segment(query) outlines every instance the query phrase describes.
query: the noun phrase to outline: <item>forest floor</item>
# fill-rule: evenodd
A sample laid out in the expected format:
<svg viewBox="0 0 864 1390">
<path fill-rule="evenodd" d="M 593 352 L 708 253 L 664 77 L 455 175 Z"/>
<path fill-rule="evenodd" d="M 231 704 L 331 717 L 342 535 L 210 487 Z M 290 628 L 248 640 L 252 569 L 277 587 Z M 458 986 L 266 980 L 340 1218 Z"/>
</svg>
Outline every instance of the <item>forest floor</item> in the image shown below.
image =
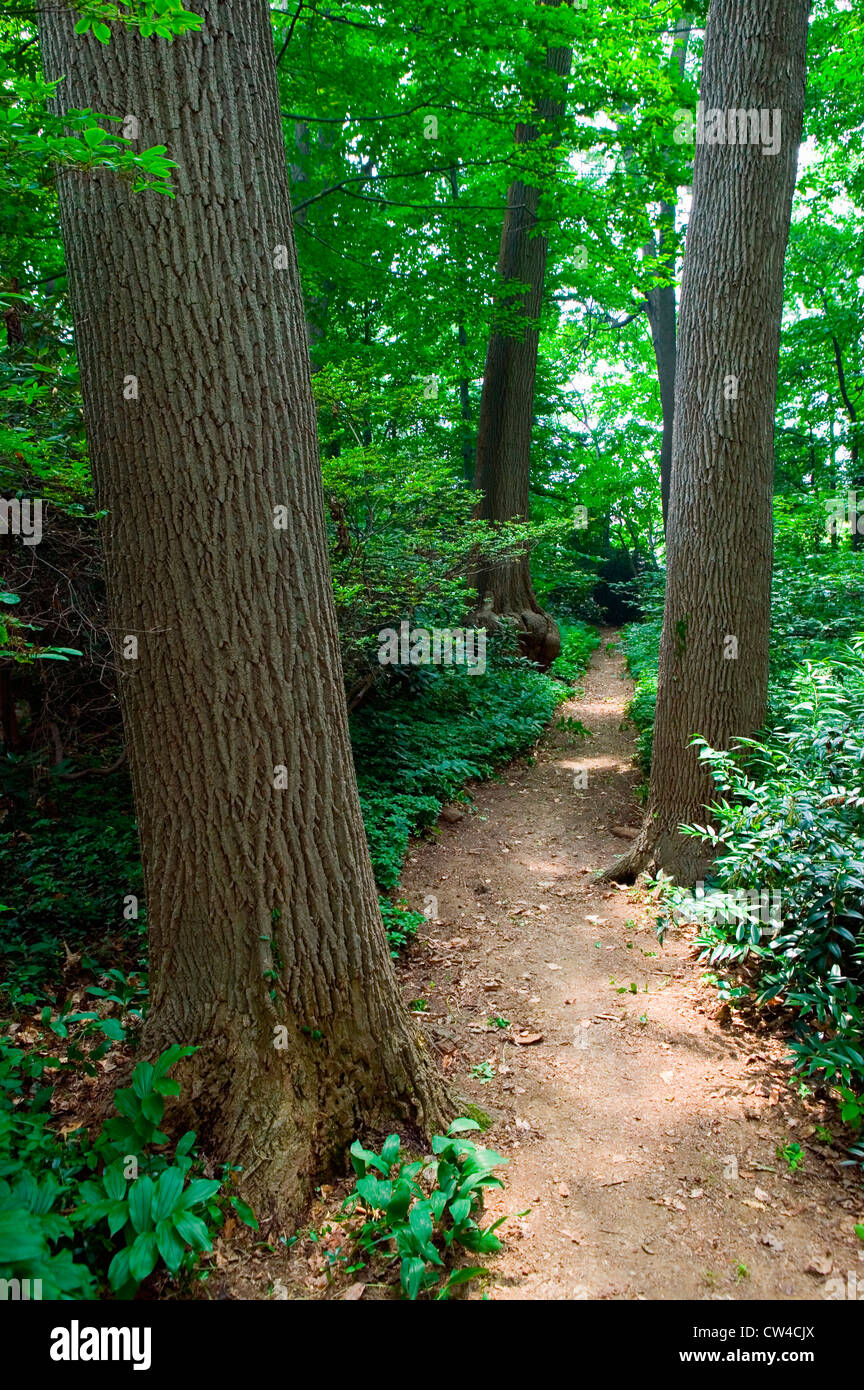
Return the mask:
<svg viewBox="0 0 864 1390">
<path fill-rule="evenodd" d="M 493 1279 L 467 1296 L 500 1299 L 825 1299 L 853 1272 L 864 1285 L 864 1250 L 853 1226 L 864 1219 L 864 1191 L 855 1170 L 841 1167 L 842 1148 L 817 1138 L 831 1119 L 823 1104 L 792 1091 L 782 1024 L 752 1023 L 729 1015 L 697 961 L 690 929 L 676 927 L 658 944 L 650 894 L 596 879 L 627 845 L 626 829 L 638 825 L 634 730 L 624 719 L 631 688 L 613 632 L 605 632 L 582 688 L 560 711 L 586 725 L 592 736 L 578 739 L 555 722 L 532 760 L 510 765 L 501 781 L 476 786 L 470 814 L 440 825 L 440 835 L 414 846 L 403 881 L 412 908 L 437 898 L 436 919 L 400 968 L 407 1000 L 428 1002 L 421 1023 L 456 1091 L 494 1119 L 481 1140 L 507 1156 L 506 1187 L 486 1204 L 490 1216 L 508 1215 L 503 1253 L 490 1262 Z M 794 1174 L 776 1150 L 787 1142 L 801 1144 L 804 1161 Z M 577 790 L 578 767 L 587 768 L 587 788 Z"/>
<path fill-rule="evenodd" d="M 596 877 L 621 853 L 639 822 L 635 734 L 624 713 L 633 690 L 610 629 L 579 689 L 559 712 L 589 729 L 587 738 L 555 720 L 531 757 L 508 765 L 500 779 L 473 786 L 469 805 L 445 808 L 435 834 L 413 844 L 402 882 L 410 906 L 433 914 L 397 967 L 401 986 L 462 1107 L 490 1121 L 479 1141 L 506 1156 L 505 1189 L 490 1193 L 483 1223 L 506 1214 L 501 1254 L 483 1259 L 491 1276 L 459 1290 L 468 1299 L 794 1300 L 854 1297 L 864 1282 L 864 1248 L 853 1227 L 864 1220 L 864 1192 L 857 1169 L 842 1167 L 841 1129 L 832 1106 L 792 1089 L 784 1019 L 768 1011 L 732 1016 L 698 962 L 691 929 L 676 925 L 661 946 L 655 934 L 656 906 L 645 887 L 618 887 Z M 358 1268 L 341 1204 L 350 1187 L 347 1180 L 320 1187 L 306 1225 L 288 1252 L 261 1241 L 217 1242 L 216 1297 L 374 1299 L 398 1298 L 398 1262 L 393 1259 Z M 777 1151 L 788 1143 L 800 1145 L 804 1162 L 793 1172 Z"/>
</svg>

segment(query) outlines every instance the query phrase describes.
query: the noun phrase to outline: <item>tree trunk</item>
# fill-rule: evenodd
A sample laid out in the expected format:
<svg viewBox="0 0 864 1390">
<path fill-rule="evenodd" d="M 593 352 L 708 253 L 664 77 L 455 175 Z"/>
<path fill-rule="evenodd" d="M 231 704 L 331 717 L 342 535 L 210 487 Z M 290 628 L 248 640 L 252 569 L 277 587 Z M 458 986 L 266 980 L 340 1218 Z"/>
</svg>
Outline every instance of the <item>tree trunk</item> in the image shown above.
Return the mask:
<svg viewBox="0 0 864 1390">
<path fill-rule="evenodd" d="M 657 366 L 662 410 L 662 436 L 660 458 L 661 499 L 664 529 L 668 529 L 668 513 L 670 488 L 674 410 L 674 392 L 676 361 L 676 309 L 674 284 L 670 283 L 653 288 L 646 296 L 647 310 Z M 664 236 L 661 228 L 658 240 L 657 253 L 661 261 L 665 261 L 670 276 L 674 276 L 674 255 L 670 266 L 668 257 L 664 257 Z M 661 205 L 661 216 L 674 227 L 675 209 L 664 201 Z"/>
<path fill-rule="evenodd" d="M 780 152 L 764 155 L 759 144 L 696 144 L 693 198 L 682 281 L 665 604 L 649 802 L 643 829 L 631 852 L 607 874 L 625 881 L 650 864 L 684 882 L 703 871 L 706 855 L 699 842 L 679 834 L 681 822 L 702 821 L 714 787 L 689 740 L 697 734 L 721 750 L 761 726 L 766 708 L 772 553 L 773 431 L 784 262 L 803 109 L 808 0 L 729 0 L 710 9 L 705 40 L 702 99 L 705 111 L 747 108 L 782 112 Z"/>
<path fill-rule="evenodd" d="M 251 1197 L 263 1214 L 296 1215 L 317 1176 L 363 1124 L 398 1119 L 433 1127 L 446 1109 L 446 1093 L 400 1000 L 379 912 L 353 771 L 327 554 L 315 426 L 267 0 L 198 0 L 204 29 L 170 44 L 114 29 L 110 44 L 73 36 L 74 14 L 55 8 L 42 15 L 43 51 L 48 78 L 65 75 L 59 103 L 139 119 L 141 147 L 163 144 L 178 162 L 176 199 L 137 193 L 107 173 L 64 172 L 59 185 L 89 443 L 104 531 L 111 624 L 118 648 L 137 636 L 138 659 L 121 660 L 120 690 L 145 871 L 153 983 L 144 1041 L 149 1056 L 175 1041 L 201 1049 L 185 1066 L 183 1107 L 213 1158 L 243 1164 Z M 138 379 L 138 399 L 123 398 L 130 376 Z"/>
<path fill-rule="evenodd" d="M 674 281 L 675 273 L 675 205 L 661 200 L 660 207 L 660 222 L 656 248 L 652 242 L 647 249 L 650 255 L 656 255 L 670 282 L 655 288 L 646 295 L 646 304 L 658 372 L 662 417 L 662 434 L 660 459 L 661 500 L 664 531 L 668 528 L 668 516 L 671 472 L 676 360 L 676 297 Z M 691 24 L 691 17 L 684 15 L 679 22 L 680 30 L 673 45 L 672 59 L 680 81 L 684 79 Z"/>
<path fill-rule="evenodd" d="M 521 332 L 491 331 L 479 410 L 475 487 L 484 494 L 478 514 L 491 522 L 529 518 L 530 453 L 540 318 L 548 239 L 535 234 L 541 190 L 517 180 L 510 185 L 498 260 L 498 276 L 503 283 L 515 281 L 528 286 L 526 294 L 505 293 L 500 308 L 508 317 L 517 316 Z M 542 611 L 533 590 L 527 554 L 510 564 L 481 567 L 475 577 L 480 620 L 493 627 L 501 616 L 518 625 L 524 653 L 545 668 L 560 652 L 560 634 L 554 621 Z M 527 144 L 537 140 L 541 130 L 553 130 L 563 114 L 564 102 L 546 96 L 536 103 L 536 121 L 516 126 L 516 143 Z M 546 67 L 562 77 L 570 73 L 572 50 L 561 47 L 547 50 Z M 553 4 L 562 0 L 541 0 Z"/>
<path fill-rule="evenodd" d="M 475 469 L 476 445 L 473 439 L 470 391 L 470 383 L 467 374 L 467 358 L 468 336 L 464 320 L 460 318 L 457 327 L 457 339 L 459 346 L 460 364 L 459 390 L 462 437 L 461 451 L 462 457 L 462 475 L 465 482 L 470 486 L 474 485 Z M 454 203 L 458 202 L 459 188 L 457 165 L 450 166 L 448 175 L 452 199 Z M 461 232 L 461 227 L 457 227 L 459 238 L 457 255 L 460 263 L 464 265 L 466 252 Z"/>
<path fill-rule="evenodd" d="M 864 474 L 861 469 L 859 453 L 859 430 L 858 411 L 850 396 L 844 365 L 841 346 L 833 331 L 830 335 L 834 355 L 840 393 L 850 424 L 849 440 L 850 462 L 850 475 L 855 502 L 848 520 L 851 530 L 851 549 L 860 550 L 864 544 L 864 532 L 858 529 L 864 515 Z M 827 319 L 828 310 L 827 303 L 823 295 L 823 302 Z M 836 538 L 837 528 L 833 529 Z"/>
</svg>

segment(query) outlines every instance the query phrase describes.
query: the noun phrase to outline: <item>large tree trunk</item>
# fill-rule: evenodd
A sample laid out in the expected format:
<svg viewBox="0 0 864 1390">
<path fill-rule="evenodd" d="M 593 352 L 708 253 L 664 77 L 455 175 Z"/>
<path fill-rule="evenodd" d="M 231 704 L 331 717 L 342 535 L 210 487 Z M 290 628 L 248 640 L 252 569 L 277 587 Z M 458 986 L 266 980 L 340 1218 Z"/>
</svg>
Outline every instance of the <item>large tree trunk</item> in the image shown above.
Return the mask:
<svg viewBox="0 0 864 1390">
<path fill-rule="evenodd" d="M 752 734 L 765 719 L 772 554 L 773 433 L 783 273 L 803 109 L 808 0 L 715 0 L 707 22 L 702 85 L 704 110 L 753 108 L 782 111 L 780 152 L 764 155 L 759 145 L 696 144 L 693 201 L 688 231 L 681 297 L 665 605 L 649 803 L 643 829 L 630 854 L 608 873 L 624 880 L 650 864 L 683 881 L 693 880 L 705 866 L 700 843 L 678 833 L 681 822 L 702 821 L 713 785 L 689 740 L 700 734 L 715 748 L 728 748 L 734 738 Z"/>
<path fill-rule="evenodd" d="M 326 548 L 322 491 L 267 0 L 198 0 L 204 30 L 170 44 L 115 30 L 109 45 L 73 37 L 74 14 L 54 8 L 42 20 L 45 66 L 63 105 L 140 119 L 141 147 L 162 143 L 179 163 L 176 199 L 139 193 L 108 174 L 63 173 L 59 185 L 89 442 L 105 537 L 112 629 L 119 650 L 127 634 L 138 637 L 138 660 L 119 660 L 121 697 L 145 868 L 153 995 L 144 1036 L 149 1055 L 175 1041 L 200 1045 L 182 1077 L 196 1127 L 213 1157 L 243 1164 L 253 1200 L 283 1217 L 298 1211 L 322 1167 L 368 1121 L 438 1124 L 446 1104 L 443 1088 L 401 1003 L 379 914 L 354 777 Z M 124 400 L 124 377 L 139 382 L 139 399 Z M 286 530 L 273 525 L 279 507 L 286 508 Z"/>
<path fill-rule="evenodd" d="M 500 280 L 528 285 L 526 294 L 506 294 L 499 309 L 509 317 L 517 316 L 519 332 L 493 331 L 490 335 L 479 411 L 475 486 L 483 495 L 478 515 L 490 521 L 526 520 L 529 514 L 530 453 L 540 318 L 547 251 L 547 237 L 535 235 L 541 190 L 517 180 L 509 187 L 497 268 Z M 492 627 L 501 616 L 516 624 L 524 653 L 545 668 L 560 652 L 560 634 L 554 621 L 542 611 L 533 590 L 527 554 L 510 564 L 482 567 L 475 576 L 481 619 Z M 553 130 L 563 114 L 564 101 L 545 97 L 536 103 L 536 120 L 516 126 L 516 143 L 528 144 L 536 141 L 540 132 Z M 545 66 L 562 77 L 570 73 L 572 53 L 568 47 L 549 48 Z M 540 0 L 557 5 L 562 0 Z"/>
</svg>

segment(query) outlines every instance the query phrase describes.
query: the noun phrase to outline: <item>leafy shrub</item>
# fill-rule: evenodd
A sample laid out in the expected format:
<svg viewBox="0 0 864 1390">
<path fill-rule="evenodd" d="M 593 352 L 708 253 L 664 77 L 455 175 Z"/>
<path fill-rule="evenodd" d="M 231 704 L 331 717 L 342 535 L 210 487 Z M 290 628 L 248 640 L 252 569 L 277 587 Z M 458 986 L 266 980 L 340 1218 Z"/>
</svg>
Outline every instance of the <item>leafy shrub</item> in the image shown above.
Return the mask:
<svg viewBox="0 0 864 1390">
<path fill-rule="evenodd" d="M 458 1135 L 481 1127 L 474 1119 L 460 1118 L 451 1123 L 446 1135 L 433 1137 L 433 1161 L 407 1161 L 402 1157 L 399 1135 L 390 1134 L 379 1153 L 364 1148 L 357 1140 L 350 1148 L 356 1184 L 343 1205 L 350 1215 L 360 1206 L 367 1214 L 357 1242 L 368 1254 L 393 1241 L 400 1260 L 401 1289 L 407 1298 L 415 1301 L 421 1293 L 434 1291 L 437 1299 L 447 1298 L 451 1288 L 487 1271 L 477 1266 L 447 1271 L 456 1244 L 480 1256 L 500 1250 L 502 1244 L 494 1232 L 506 1218 L 502 1217 L 483 1230 L 478 1223 L 485 1188 L 504 1186 L 493 1170 L 508 1161 L 495 1151 L 477 1147 Z"/>
<path fill-rule="evenodd" d="M 864 626 L 864 569 L 860 553 L 840 548 L 825 547 L 808 554 L 805 565 L 799 556 L 779 550 L 772 587 L 771 647 L 771 679 L 770 700 L 773 712 L 782 713 L 789 681 L 796 667 L 806 661 L 817 662 L 830 657 L 842 646 L 849 643 Z"/>
<path fill-rule="evenodd" d="M 711 825 L 686 829 L 718 851 L 710 885 L 724 891 L 757 888 L 779 890 L 783 921 L 778 931 L 758 921 L 704 922 L 697 938 L 705 960 L 756 968 L 756 1002 L 779 1001 L 796 1014 L 795 1039 L 790 1043 L 798 1070 L 849 1091 L 850 1099 L 864 1088 L 864 808 L 864 642 L 859 641 L 827 662 L 803 667 L 794 677 L 783 724 L 762 741 L 742 740 L 733 752 L 719 753 L 702 745 L 702 755 L 724 797 L 710 806 Z M 669 890 L 670 902 L 681 902 L 680 890 Z"/>
<path fill-rule="evenodd" d="M 662 620 L 657 619 L 647 623 L 628 626 L 624 631 L 623 644 L 628 671 L 634 681 L 634 694 L 626 712 L 635 725 L 639 734 L 638 753 L 639 762 L 646 774 L 650 771 L 657 692 L 657 673 Z"/>
<path fill-rule="evenodd" d="M 382 897 L 379 901 L 392 958 L 397 958 L 400 952 L 416 934 L 419 927 L 426 920 L 423 913 L 409 910 L 403 900 L 395 903 L 388 899 Z"/>
<path fill-rule="evenodd" d="M 549 669 L 549 673 L 553 678 L 572 685 L 576 684 L 589 666 L 592 653 L 602 644 L 597 630 L 586 623 L 574 623 L 561 627 L 561 652 Z"/>
<path fill-rule="evenodd" d="M 827 546 L 808 552 L 806 566 L 782 527 L 778 533 L 778 552 L 773 577 L 770 645 L 769 726 L 785 717 L 788 694 L 795 671 L 804 663 L 829 660 L 842 646 L 849 643 L 864 624 L 864 569 L 859 552 Z M 629 626 L 624 633 L 624 646 L 628 669 L 635 682 L 635 693 L 627 713 L 639 731 L 639 759 L 646 772 L 650 770 L 662 618 L 662 614 L 648 622 Z M 656 597 L 649 606 L 658 606 Z"/>
<path fill-rule="evenodd" d="M 167 1096 L 179 1094 L 179 1084 L 168 1075 L 173 1066 L 195 1048 L 172 1046 L 152 1064 L 143 1061 L 134 1068 L 131 1087 L 114 1091 L 115 1115 L 107 1119 L 92 1146 L 82 1130 L 62 1141 L 51 1128 L 47 1089 L 27 1095 L 28 1081 L 35 1072 L 25 1053 L 4 1041 L 0 1050 L 0 1278 L 41 1279 L 43 1298 L 96 1298 L 105 1285 L 119 1298 L 130 1298 L 161 1261 L 172 1276 L 194 1270 L 201 1253 L 212 1249 L 212 1234 L 224 1221 L 223 1207 L 230 1203 L 242 1221 L 255 1226 L 254 1216 L 240 1198 L 223 1193 L 224 1181 L 194 1176 L 194 1132 L 185 1133 L 168 1156 L 168 1136 L 160 1130 Z M 46 1170 L 37 1183 L 32 1170 Z"/>
<path fill-rule="evenodd" d="M 329 547 L 343 668 L 350 697 L 385 675 L 377 659 L 377 633 L 404 620 L 426 628 L 460 626 L 475 598 L 466 577 L 482 555 L 487 564 L 514 560 L 545 528 L 522 522 L 494 525 L 473 516 L 479 496 L 454 474 L 443 438 L 435 438 L 440 406 L 423 398 L 414 385 L 383 384 L 366 362 L 355 358 L 321 366 L 312 379 L 320 413 L 323 485 L 328 518 Z"/>
<path fill-rule="evenodd" d="M 39 1182 L 27 1171 L 19 1170 L 11 1180 L 0 1178 L 0 1277 L 11 1280 L 39 1281 L 42 1299 L 89 1299 L 95 1297 L 95 1282 L 86 1265 L 76 1262 L 71 1248 L 58 1248 L 61 1242 L 74 1240 L 74 1230 L 71 1221 L 54 1207 L 62 1193 L 61 1185 L 53 1174 L 48 1172 Z"/>
<path fill-rule="evenodd" d="M 0 829 L 0 880 L 2 887 L 3 931 L 0 947 L 0 988 L 8 994 L 14 985 L 15 999 L 22 1004 L 36 1003 L 59 975 L 64 942 L 71 952 L 87 944 L 104 951 L 105 939 L 112 928 L 127 938 L 133 950 L 139 950 L 144 928 L 143 907 L 137 920 L 125 921 L 122 902 L 128 893 L 143 898 L 142 867 L 130 791 L 125 777 L 100 786 L 98 798 L 83 782 L 66 783 L 57 775 L 39 782 L 38 796 L 33 797 L 27 768 L 4 764 L 4 789 L 12 804 L 12 814 Z"/>
</svg>

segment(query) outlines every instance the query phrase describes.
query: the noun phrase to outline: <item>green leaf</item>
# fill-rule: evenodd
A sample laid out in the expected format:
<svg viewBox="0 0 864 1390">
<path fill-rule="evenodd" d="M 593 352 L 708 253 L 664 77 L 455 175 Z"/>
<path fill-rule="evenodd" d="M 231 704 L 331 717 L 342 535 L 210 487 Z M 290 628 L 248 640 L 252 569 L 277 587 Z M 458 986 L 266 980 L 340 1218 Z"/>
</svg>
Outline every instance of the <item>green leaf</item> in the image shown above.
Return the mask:
<svg viewBox="0 0 864 1390">
<path fill-rule="evenodd" d="M 119 1200 L 125 1197 L 127 1182 L 122 1170 L 122 1163 L 119 1161 L 106 1168 L 103 1174 L 103 1185 L 108 1196 L 114 1200 Z"/>
<path fill-rule="evenodd" d="M 128 1224 L 129 1213 L 128 1204 L 124 1201 L 113 1203 L 111 1210 L 106 1212 L 109 1228 L 109 1233 L 114 1236 Z"/>
<path fill-rule="evenodd" d="M 119 1020 L 112 1018 L 101 1020 L 99 1026 L 102 1032 L 112 1041 L 121 1042 L 125 1042 L 125 1031 Z"/>
<path fill-rule="evenodd" d="M 0 1210 L 0 1265 L 4 1266 L 36 1259 L 43 1253 L 43 1238 L 39 1223 L 19 1208 L 11 1210 Z"/>
<path fill-rule="evenodd" d="M 485 1267 L 463 1267 L 451 1273 L 444 1288 L 446 1289 L 468 1282 L 470 1280 L 488 1272 Z"/>
<path fill-rule="evenodd" d="M 196 1249 L 203 1251 L 208 1251 L 212 1248 L 205 1222 L 199 1217 L 188 1211 L 174 1212 L 171 1219 L 178 1234 L 186 1243 Z"/>
<path fill-rule="evenodd" d="M 149 1231 L 138 1235 L 128 1252 L 129 1270 L 131 1277 L 139 1283 L 149 1276 L 156 1264 L 158 1257 L 158 1249 L 155 1231 Z"/>
<path fill-rule="evenodd" d="M 398 1134 L 389 1134 L 382 1147 L 381 1156 L 383 1163 L 389 1171 L 393 1164 L 398 1160 L 400 1149 L 400 1139 Z"/>
<path fill-rule="evenodd" d="M 164 1170 L 156 1182 L 151 1210 L 153 1221 L 157 1224 L 181 1205 L 180 1201 L 184 1183 L 184 1175 L 178 1168 L 172 1167 Z"/>
<path fill-rule="evenodd" d="M 364 1175 L 368 1167 L 373 1167 L 385 1177 L 389 1176 L 389 1169 L 390 1165 L 386 1163 L 373 1151 L 365 1149 L 359 1141 L 354 1141 L 350 1147 L 350 1153 L 355 1170 L 360 1176 Z"/>
<path fill-rule="evenodd" d="M 470 1215 L 472 1207 L 470 1198 L 464 1197 L 460 1197 L 450 1203 L 450 1213 L 455 1225 L 459 1225 Z"/>
<path fill-rule="evenodd" d="M 143 1232 L 149 1228 L 152 1220 L 151 1215 L 154 1187 L 153 1179 L 145 1175 L 134 1180 L 130 1186 L 128 1198 L 131 1222 L 135 1232 Z"/>
<path fill-rule="evenodd" d="M 198 1049 L 194 1046 L 185 1046 L 177 1044 L 173 1044 L 158 1057 L 154 1065 L 154 1072 L 157 1077 L 163 1077 L 181 1059 L 194 1054 Z"/>
<path fill-rule="evenodd" d="M 402 1260 L 400 1272 L 402 1287 L 409 1300 L 416 1300 L 420 1292 L 426 1268 L 424 1261 L 417 1257 L 409 1257 Z"/>
<path fill-rule="evenodd" d="M 116 1292 L 125 1288 L 132 1280 L 129 1264 L 129 1251 L 131 1247 L 125 1247 L 115 1254 L 108 1268 L 108 1280 L 110 1288 Z"/>
<path fill-rule="evenodd" d="M 142 1113 L 152 1124 L 157 1125 L 161 1122 L 164 1112 L 164 1101 L 161 1096 L 151 1092 L 143 1097 L 141 1101 L 141 1109 Z"/>
<path fill-rule="evenodd" d="M 411 1229 L 421 1242 L 429 1241 L 433 1232 L 433 1216 L 431 1204 L 428 1200 L 424 1202 L 416 1202 L 409 1212 L 409 1224 Z"/>
<path fill-rule="evenodd" d="M 471 1130 L 478 1131 L 482 1128 L 477 1121 L 466 1117 L 462 1117 L 454 1120 L 449 1127 L 446 1135 L 451 1136 Z"/>
<path fill-rule="evenodd" d="M 191 1181 L 183 1193 L 179 1204 L 182 1209 L 186 1210 L 207 1200 L 220 1190 L 221 1184 L 218 1180 L 195 1179 Z"/>
<path fill-rule="evenodd" d="M 155 1073 L 152 1065 L 147 1062 L 141 1062 L 134 1069 L 132 1081 L 132 1087 L 136 1096 L 142 1099 L 151 1092 Z"/>
<path fill-rule="evenodd" d="M 179 1268 L 185 1253 L 186 1248 L 170 1219 L 162 1219 L 157 1224 L 155 1234 L 158 1251 L 170 1273 L 175 1275 Z"/>
<path fill-rule="evenodd" d="M 238 1197 L 234 1196 L 231 1199 L 231 1204 L 241 1221 L 252 1229 L 259 1230 L 259 1224 L 250 1206 Z"/>
<path fill-rule="evenodd" d="M 175 1151 L 175 1156 L 183 1156 L 188 1155 L 195 1143 L 196 1135 L 195 1131 L 186 1131 L 178 1142 Z"/>
</svg>

